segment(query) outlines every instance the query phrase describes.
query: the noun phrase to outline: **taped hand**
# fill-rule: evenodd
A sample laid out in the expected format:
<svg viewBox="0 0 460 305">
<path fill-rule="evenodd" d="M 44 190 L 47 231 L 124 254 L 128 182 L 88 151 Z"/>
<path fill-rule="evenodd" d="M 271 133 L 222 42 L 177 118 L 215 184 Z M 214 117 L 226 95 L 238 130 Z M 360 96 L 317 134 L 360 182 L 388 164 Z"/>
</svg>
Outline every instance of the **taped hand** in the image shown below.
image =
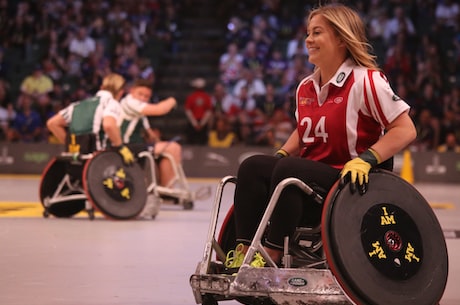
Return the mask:
<svg viewBox="0 0 460 305">
<path fill-rule="evenodd" d="M 130 149 L 127 146 L 123 145 L 119 147 L 118 152 L 121 155 L 123 159 L 123 161 L 126 165 L 130 165 L 134 163 L 134 156 Z"/>
<path fill-rule="evenodd" d="M 380 163 L 377 153 L 370 149 L 368 149 L 358 157 L 347 162 L 344 166 L 341 172 L 340 185 L 342 187 L 348 182 L 350 182 L 350 190 L 353 194 L 358 187 L 358 190 L 361 195 L 366 194 L 368 186 L 369 174 L 370 169 Z"/>
</svg>

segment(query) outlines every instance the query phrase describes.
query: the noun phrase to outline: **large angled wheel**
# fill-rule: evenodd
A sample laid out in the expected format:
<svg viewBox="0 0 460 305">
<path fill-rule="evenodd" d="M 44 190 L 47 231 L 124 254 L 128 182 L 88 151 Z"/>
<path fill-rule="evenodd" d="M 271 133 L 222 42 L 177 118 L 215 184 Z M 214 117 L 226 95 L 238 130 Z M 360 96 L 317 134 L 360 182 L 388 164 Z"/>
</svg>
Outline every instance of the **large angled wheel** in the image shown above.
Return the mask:
<svg viewBox="0 0 460 305">
<path fill-rule="evenodd" d="M 68 162 L 54 158 L 53 157 L 42 172 L 39 190 L 39 197 L 45 211 L 44 215 L 50 214 L 56 217 L 63 218 L 71 217 L 85 209 L 85 200 L 77 199 L 58 201 L 48 206 L 47 201 L 55 199 L 59 196 L 65 197 L 71 195 L 83 194 L 82 191 L 69 189 L 68 185 L 64 185 L 61 191 L 55 195 L 56 191 L 66 175 L 69 168 Z"/>
<path fill-rule="evenodd" d="M 341 191 L 337 182 L 325 199 L 322 221 L 322 235 L 327 261 L 339 284 L 347 295 L 358 305 L 431 305 L 438 304 L 445 289 L 448 273 L 448 254 L 442 229 L 432 209 L 424 198 L 412 185 L 390 172 L 381 170 L 370 173 L 369 179 L 370 183 L 368 192 L 362 196 L 357 193 L 352 194 L 346 184 Z"/>
<path fill-rule="evenodd" d="M 234 207 L 235 206 L 231 205 L 227 213 L 223 222 L 219 233 L 217 242 L 225 253 L 227 253 L 233 249 L 237 246 L 236 237 L 236 230 L 234 216 Z M 219 259 L 219 257 L 216 258 Z"/>
<path fill-rule="evenodd" d="M 120 155 L 115 152 L 105 151 L 97 154 L 86 164 L 83 173 L 83 185 L 89 199 L 93 206 L 107 217 L 114 219 L 129 219 L 134 218 L 141 212 L 145 205 L 147 197 L 147 191 L 144 176 L 144 172 L 138 163 L 128 166 L 124 164 Z"/>
</svg>

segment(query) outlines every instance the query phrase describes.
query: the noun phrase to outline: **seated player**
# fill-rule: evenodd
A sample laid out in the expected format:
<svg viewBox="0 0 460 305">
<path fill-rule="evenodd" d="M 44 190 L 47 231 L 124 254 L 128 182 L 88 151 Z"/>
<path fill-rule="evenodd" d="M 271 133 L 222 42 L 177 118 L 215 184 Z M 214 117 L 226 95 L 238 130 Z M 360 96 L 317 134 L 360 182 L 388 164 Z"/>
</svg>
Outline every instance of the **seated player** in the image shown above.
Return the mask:
<svg viewBox="0 0 460 305">
<path fill-rule="evenodd" d="M 146 142 L 145 138 L 150 139 L 154 138 L 154 131 L 150 126 L 147 116 L 158 116 L 166 114 L 172 110 L 176 105 L 176 98 L 170 97 L 155 104 L 149 103 L 152 96 L 152 85 L 150 81 L 141 79 L 135 81 L 129 90 L 129 92 L 121 101 L 123 113 L 123 121 L 121 127 L 124 143 L 129 144 L 132 149 L 138 146 L 137 150 L 145 150 L 146 146 Z M 181 145 L 176 142 L 168 141 L 156 141 L 154 144 L 154 154 L 158 157 L 159 175 L 160 186 L 171 187 L 175 183 L 176 174 L 173 165 L 168 158 L 161 158 L 161 154 L 166 153 L 171 155 L 176 164 L 181 164 L 181 156 L 182 150 Z"/>
</svg>

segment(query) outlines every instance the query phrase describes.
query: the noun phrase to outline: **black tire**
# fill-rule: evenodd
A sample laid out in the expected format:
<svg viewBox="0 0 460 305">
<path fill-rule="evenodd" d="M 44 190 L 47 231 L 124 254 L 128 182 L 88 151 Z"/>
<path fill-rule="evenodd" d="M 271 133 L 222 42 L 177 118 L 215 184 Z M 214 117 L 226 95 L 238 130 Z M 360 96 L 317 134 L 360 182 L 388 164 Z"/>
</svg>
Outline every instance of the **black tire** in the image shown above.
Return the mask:
<svg viewBox="0 0 460 305">
<path fill-rule="evenodd" d="M 438 304 L 443 294 L 447 282 L 448 268 L 448 256 L 443 232 L 434 212 L 422 195 L 411 185 L 398 176 L 388 171 L 378 170 L 369 174 L 369 188 L 366 194 L 351 193 L 347 184 L 341 190 L 336 182 L 325 201 L 322 223 L 322 236 L 327 261 L 339 284 L 347 295 L 357 304 L 376 305 L 429 305 Z"/>
<path fill-rule="evenodd" d="M 50 214 L 59 218 L 68 218 L 73 216 L 81 211 L 85 208 L 85 200 L 70 200 L 56 203 L 48 207 L 45 206 L 45 200 L 53 196 L 54 193 L 57 189 L 59 184 L 68 172 L 69 168 L 68 162 L 53 158 L 47 165 L 43 171 L 41 176 L 41 180 L 39 190 L 39 198 L 45 210 L 43 215 L 46 219 Z M 63 189 L 64 192 L 69 192 L 65 195 L 83 194 L 76 191 L 70 191 L 67 189 Z"/>
<path fill-rule="evenodd" d="M 218 305 L 218 303 L 212 295 L 208 294 L 204 294 L 203 296 L 202 294 L 202 305 Z"/>
<path fill-rule="evenodd" d="M 108 151 L 98 153 L 90 160 L 85 165 L 83 172 L 83 185 L 89 200 L 95 209 L 99 210 L 105 217 L 118 220 L 132 219 L 138 216 L 144 207 L 147 199 L 147 192 L 144 177 L 144 172 L 138 163 L 130 165 L 125 165 L 119 153 Z M 107 187 L 106 182 L 112 180 L 113 185 Z"/>
<path fill-rule="evenodd" d="M 227 213 L 227 214 L 222 224 L 219 234 L 218 239 L 218 243 L 224 252 L 227 253 L 231 250 L 235 249 L 236 245 L 237 245 L 236 240 L 236 230 L 233 209 L 233 204 Z"/>
</svg>

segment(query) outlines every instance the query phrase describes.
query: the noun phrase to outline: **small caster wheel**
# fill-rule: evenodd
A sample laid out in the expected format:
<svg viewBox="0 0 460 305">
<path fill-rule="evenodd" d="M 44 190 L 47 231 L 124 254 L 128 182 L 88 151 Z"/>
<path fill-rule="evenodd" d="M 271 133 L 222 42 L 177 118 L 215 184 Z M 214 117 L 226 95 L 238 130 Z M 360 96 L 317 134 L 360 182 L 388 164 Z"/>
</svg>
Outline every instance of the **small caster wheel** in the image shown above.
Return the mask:
<svg viewBox="0 0 460 305">
<path fill-rule="evenodd" d="M 95 217 L 94 210 L 92 209 L 88 210 L 87 209 L 88 216 L 90 220 L 94 220 Z"/>
<path fill-rule="evenodd" d="M 202 294 L 202 305 L 218 305 L 218 303 L 212 295 L 208 294 L 204 294 L 203 296 Z"/>
<path fill-rule="evenodd" d="M 239 297 L 235 300 L 242 304 L 249 305 L 277 305 L 268 298 L 248 297 L 247 297 Z"/>
<path fill-rule="evenodd" d="M 46 209 L 45 209 L 42 214 L 44 218 L 48 218 L 50 214 L 48 210 Z"/>
<path fill-rule="evenodd" d="M 194 202 L 192 201 L 186 201 L 188 202 L 184 202 L 183 205 L 183 209 L 186 210 L 192 210 L 194 206 Z"/>
</svg>

